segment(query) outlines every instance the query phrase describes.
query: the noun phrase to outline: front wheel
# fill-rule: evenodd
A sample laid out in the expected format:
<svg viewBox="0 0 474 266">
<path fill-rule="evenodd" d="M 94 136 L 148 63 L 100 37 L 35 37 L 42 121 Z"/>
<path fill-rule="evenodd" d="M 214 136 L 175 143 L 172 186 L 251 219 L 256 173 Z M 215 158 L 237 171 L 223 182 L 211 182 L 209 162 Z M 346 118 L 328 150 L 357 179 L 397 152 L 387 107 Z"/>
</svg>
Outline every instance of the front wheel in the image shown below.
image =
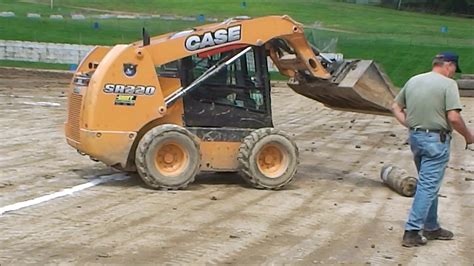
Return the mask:
<svg viewBox="0 0 474 266">
<path fill-rule="evenodd" d="M 155 189 L 180 189 L 185 187 L 193 181 L 200 168 L 200 159 L 201 159 L 198 141 L 194 135 L 184 128 L 176 125 L 167 124 L 155 127 L 146 133 L 140 141 L 138 145 L 135 160 L 137 171 L 144 182 L 149 186 Z"/>
<path fill-rule="evenodd" d="M 240 146 L 238 158 L 239 164 L 239 172 L 246 181 L 256 188 L 279 189 L 291 182 L 296 172 L 299 161 L 299 155 L 297 146 L 288 135 L 279 130 L 272 128 L 262 128 L 254 131 L 245 138 Z"/>
</svg>

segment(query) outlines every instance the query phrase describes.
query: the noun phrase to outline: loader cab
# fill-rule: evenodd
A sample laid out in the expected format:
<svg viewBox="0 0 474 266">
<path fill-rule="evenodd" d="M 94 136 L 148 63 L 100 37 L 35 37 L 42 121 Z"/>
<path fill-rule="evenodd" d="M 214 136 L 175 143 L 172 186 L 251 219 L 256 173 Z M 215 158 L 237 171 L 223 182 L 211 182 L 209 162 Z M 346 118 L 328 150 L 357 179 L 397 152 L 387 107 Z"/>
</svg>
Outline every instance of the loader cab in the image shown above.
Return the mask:
<svg viewBox="0 0 474 266">
<path fill-rule="evenodd" d="M 252 128 L 272 127 L 270 89 L 270 81 L 268 72 L 266 51 L 264 47 L 255 47 L 214 75 L 207 79 L 191 92 L 184 96 L 184 122 L 187 127 L 219 127 Z M 198 54 L 184 58 L 178 63 L 179 75 L 183 87 L 187 86 L 201 76 L 201 75 L 227 57 L 239 52 L 242 48 L 228 50 L 220 50 L 203 54 Z"/>
</svg>

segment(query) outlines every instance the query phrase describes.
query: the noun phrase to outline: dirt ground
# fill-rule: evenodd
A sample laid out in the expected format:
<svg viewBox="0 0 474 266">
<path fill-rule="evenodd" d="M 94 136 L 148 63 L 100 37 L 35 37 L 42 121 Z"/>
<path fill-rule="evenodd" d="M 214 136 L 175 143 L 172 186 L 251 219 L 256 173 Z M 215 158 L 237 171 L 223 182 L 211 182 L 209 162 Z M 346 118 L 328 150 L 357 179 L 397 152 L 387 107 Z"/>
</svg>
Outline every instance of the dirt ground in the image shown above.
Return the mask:
<svg viewBox="0 0 474 266">
<path fill-rule="evenodd" d="M 300 149 L 301 164 L 294 182 L 282 191 L 257 190 L 249 187 L 235 174 L 202 174 L 185 191 L 158 191 L 147 189 L 137 177 L 132 175 L 126 180 L 109 182 L 62 197 L 0 215 L 0 264 L 134 264 L 291 264 L 300 265 L 323 264 L 425 265 L 429 264 L 470 265 L 474 264 L 474 152 L 464 150 L 464 141 L 457 133 L 454 138 L 452 156 L 440 194 L 440 214 L 442 225 L 455 232 L 455 241 L 430 241 L 427 246 L 408 249 L 400 246 L 403 227 L 412 199 L 400 196 L 381 183 L 379 173 L 383 164 L 394 163 L 414 174 L 414 167 L 406 141 L 407 133 L 393 118 L 334 111 L 296 94 L 282 84 L 272 90 L 275 126 L 293 135 Z M 80 155 L 65 142 L 62 126 L 66 117 L 66 99 L 63 93 L 69 81 L 67 74 L 0 69 L 0 208 L 53 193 L 106 176 L 122 174 Z M 461 98 L 465 108 L 463 112 L 470 128 L 474 127 L 474 98 Z"/>
</svg>

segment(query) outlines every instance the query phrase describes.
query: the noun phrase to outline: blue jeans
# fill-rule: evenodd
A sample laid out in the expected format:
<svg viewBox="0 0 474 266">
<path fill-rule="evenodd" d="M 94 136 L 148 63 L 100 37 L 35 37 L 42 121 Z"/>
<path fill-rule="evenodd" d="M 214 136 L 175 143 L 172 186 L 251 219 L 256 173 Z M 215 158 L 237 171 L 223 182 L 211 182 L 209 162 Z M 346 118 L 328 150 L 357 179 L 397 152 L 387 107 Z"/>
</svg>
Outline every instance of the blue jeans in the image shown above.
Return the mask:
<svg viewBox="0 0 474 266">
<path fill-rule="evenodd" d="M 447 164 L 449 160 L 450 152 L 450 146 L 451 136 L 447 135 L 446 140 L 443 144 L 440 140 L 440 134 L 431 132 L 416 131 L 410 131 L 409 138 L 412 152 L 414 156 L 414 160 L 418 171 L 418 181 L 415 195 L 408 219 L 404 230 L 420 230 L 433 231 L 440 228 L 437 215 L 438 205 L 438 193 L 441 186 Z"/>
</svg>

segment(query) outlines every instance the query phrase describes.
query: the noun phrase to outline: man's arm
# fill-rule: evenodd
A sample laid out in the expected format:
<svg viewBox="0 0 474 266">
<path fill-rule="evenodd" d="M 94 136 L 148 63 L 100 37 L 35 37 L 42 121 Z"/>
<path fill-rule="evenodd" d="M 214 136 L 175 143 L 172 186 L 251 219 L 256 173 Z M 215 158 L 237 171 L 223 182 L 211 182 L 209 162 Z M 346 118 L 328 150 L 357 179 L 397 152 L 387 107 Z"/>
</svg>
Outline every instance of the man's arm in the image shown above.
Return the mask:
<svg viewBox="0 0 474 266">
<path fill-rule="evenodd" d="M 448 120 L 452 127 L 459 133 L 464 137 L 467 144 L 471 144 L 474 143 L 474 137 L 473 132 L 468 129 L 459 111 L 460 110 L 449 110 L 447 113 Z"/>
<path fill-rule="evenodd" d="M 406 122 L 406 115 L 402 107 L 395 101 L 392 105 L 392 112 L 399 123 L 404 126 L 408 128 L 408 126 Z"/>
</svg>

